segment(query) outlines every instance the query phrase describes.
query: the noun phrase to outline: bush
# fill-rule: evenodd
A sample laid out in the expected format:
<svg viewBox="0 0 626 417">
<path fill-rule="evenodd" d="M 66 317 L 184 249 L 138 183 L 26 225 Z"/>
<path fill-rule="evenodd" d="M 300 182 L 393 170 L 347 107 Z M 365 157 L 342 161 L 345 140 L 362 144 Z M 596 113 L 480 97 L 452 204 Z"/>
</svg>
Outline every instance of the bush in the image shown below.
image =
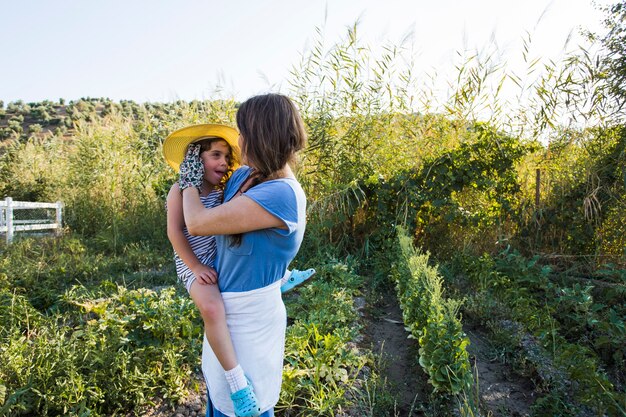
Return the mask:
<svg viewBox="0 0 626 417">
<path fill-rule="evenodd" d="M 30 134 L 34 134 L 38 133 L 42 131 L 42 126 L 39 124 L 30 124 L 28 128 L 28 133 Z"/>
</svg>

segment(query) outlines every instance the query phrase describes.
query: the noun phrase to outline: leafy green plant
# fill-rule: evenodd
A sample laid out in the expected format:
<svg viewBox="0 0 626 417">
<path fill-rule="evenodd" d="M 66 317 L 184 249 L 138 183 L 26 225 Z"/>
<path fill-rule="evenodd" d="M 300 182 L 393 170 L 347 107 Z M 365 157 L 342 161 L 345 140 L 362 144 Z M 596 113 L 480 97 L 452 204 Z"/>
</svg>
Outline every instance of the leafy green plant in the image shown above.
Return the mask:
<svg viewBox="0 0 626 417">
<path fill-rule="evenodd" d="M 431 311 L 426 325 L 420 338 L 420 356 L 419 363 L 426 370 L 430 377 L 429 381 L 437 391 L 448 391 L 452 393 L 461 393 L 470 389 L 472 381 L 472 376 L 469 363 L 469 358 L 466 348 L 470 341 L 466 336 L 458 319 L 458 312 L 459 304 L 449 299 L 439 309 L 435 308 Z"/>
<path fill-rule="evenodd" d="M 331 333 L 321 334 L 314 324 L 307 324 L 297 323 L 289 327 L 285 354 L 286 363 L 283 373 L 283 388 L 281 392 L 281 403 L 289 405 L 289 409 L 300 410 L 303 415 L 333 415 L 339 406 L 349 404 L 346 397 L 351 390 L 356 376 L 361 369 L 367 362 L 367 358 L 359 353 L 357 349 L 347 344 L 345 338 Z"/>
<path fill-rule="evenodd" d="M 283 382 L 280 401 L 277 407 L 287 415 L 335 415 L 340 409 L 353 406 L 355 393 L 360 383 L 358 376 L 362 368 L 371 363 L 372 358 L 356 347 L 352 340 L 357 336 L 361 326 L 354 308 L 354 298 L 359 292 L 362 280 L 354 271 L 354 261 L 341 262 L 332 259 L 316 266 L 317 272 L 315 279 L 299 290 L 297 299 L 287 298 L 288 317 L 295 321 L 288 327 L 285 354 L 286 365 L 283 371 Z"/>
<path fill-rule="evenodd" d="M 73 287 L 64 294 L 65 314 L 42 315 L 34 310 L 23 296 L 11 295 L 4 290 L 0 299 L 5 336 L 0 344 L 0 378 L 6 388 L 6 399 L 2 406 L 5 413 L 24 413 L 40 415 L 107 415 L 144 406 L 157 395 L 176 401 L 187 394 L 187 376 L 198 364 L 201 335 L 201 324 L 195 308 L 187 296 L 177 296 L 172 288 L 158 293 L 148 290 L 130 291 L 105 281 L 99 289 L 89 290 L 83 287 Z"/>
<path fill-rule="evenodd" d="M 428 254 L 423 255 L 414 248 L 403 230 L 398 227 L 398 240 L 407 264 L 408 276 L 398 275 L 398 296 L 403 312 L 403 318 L 413 337 L 418 338 L 420 343 L 419 356 L 419 363 L 429 375 L 429 381 L 436 391 L 442 391 L 457 394 L 469 389 L 472 381 L 472 375 L 469 363 L 469 357 L 466 350 L 469 340 L 464 333 L 458 315 L 460 303 L 452 299 L 444 300 L 442 296 L 442 279 L 436 268 L 428 265 Z"/>
<path fill-rule="evenodd" d="M 518 372 L 535 377 L 541 390 L 548 393 L 534 404 L 535 415 L 571 413 L 614 413 L 623 408 L 624 396 L 616 390 L 599 363 L 599 358 L 591 342 L 599 326 L 609 332 L 613 332 L 619 343 L 621 332 L 620 319 L 612 321 L 616 327 L 609 331 L 611 321 L 601 317 L 607 306 L 597 302 L 591 292 L 593 287 L 576 284 L 569 287 L 560 287 L 557 280 L 551 276 L 551 269 L 539 263 L 537 258 L 528 259 L 515 252 L 506 250 L 491 261 L 485 257 L 481 258 L 480 267 L 473 266 L 475 262 L 466 262 L 465 274 L 483 276 L 488 268 L 493 268 L 493 276 L 498 277 L 494 285 L 479 289 L 481 280 L 469 277 L 468 281 L 483 295 L 473 297 L 472 302 L 490 306 L 491 318 L 487 324 L 492 333 L 492 339 L 504 353 L 505 359 L 514 364 Z M 595 340 L 607 342 L 607 338 L 599 338 Z M 480 306 L 472 306 L 473 311 L 477 311 Z M 622 354 L 618 347 L 618 357 Z M 507 309 L 500 307 L 504 303 Z"/>
</svg>

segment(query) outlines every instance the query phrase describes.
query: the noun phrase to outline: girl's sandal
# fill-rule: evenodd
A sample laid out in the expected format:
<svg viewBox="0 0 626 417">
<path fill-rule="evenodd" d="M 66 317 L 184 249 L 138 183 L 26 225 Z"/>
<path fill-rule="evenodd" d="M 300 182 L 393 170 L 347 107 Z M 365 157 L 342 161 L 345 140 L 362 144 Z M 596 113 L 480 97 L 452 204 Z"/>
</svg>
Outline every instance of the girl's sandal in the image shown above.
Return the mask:
<svg viewBox="0 0 626 417">
<path fill-rule="evenodd" d="M 250 380 L 247 378 L 248 385 L 244 388 L 231 394 L 231 399 L 233 402 L 235 414 L 238 417 L 256 417 L 260 415 L 260 408 Z"/>
<path fill-rule="evenodd" d="M 307 280 L 315 274 L 316 270 L 312 268 L 302 271 L 293 269 L 286 283 L 280 286 L 281 293 L 284 293 L 292 289 Z"/>
</svg>

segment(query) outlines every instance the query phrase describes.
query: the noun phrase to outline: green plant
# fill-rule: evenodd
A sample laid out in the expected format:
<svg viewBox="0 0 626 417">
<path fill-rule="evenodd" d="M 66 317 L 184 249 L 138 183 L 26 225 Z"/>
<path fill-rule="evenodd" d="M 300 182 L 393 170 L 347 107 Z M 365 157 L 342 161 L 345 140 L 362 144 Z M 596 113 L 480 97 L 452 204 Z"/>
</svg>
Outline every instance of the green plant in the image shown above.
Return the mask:
<svg viewBox="0 0 626 417">
<path fill-rule="evenodd" d="M 428 265 L 429 254 L 422 254 L 414 248 L 403 229 L 397 228 L 398 242 L 407 267 L 403 268 L 408 275 L 397 274 L 398 297 L 403 311 L 403 319 L 412 336 L 420 341 L 419 362 L 429 376 L 429 381 L 436 391 L 450 392 L 456 394 L 469 389 L 472 379 L 468 354 L 466 350 L 469 340 L 464 333 L 458 315 L 460 302 L 450 299 L 444 300 L 442 294 L 442 279 L 436 268 Z"/>
<path fill-rule="evenodd" d="M 487 325 L 491 332 L 492 339 L 507 361 L 513 364 L 519 373 L 534 375 L 541 390 L 549 393 L 534 404 L 535 415 L 574 413 L 614 413 L 623 408 L 624 396 L 616 390 L 599 363 L 599 358 L 592 348 L 595 335 L 600 328 L 612 333 L 619 344 L 621 340 L 621 321 L 615 315 L 613 320 L 602 317 L 607 305 L 597 302 L 592 294 L 593 287 L 578 284 L 568 287 L 561 287 L 549 267 L 540 264 L 537 257 L 529 259 L 514 251 L 506 250 L 492 260 L 484 256 L 476 267 L 476 262 L 465 260 L 457 270 L 464 269 L 472 286 L 482 294 L 471 297 L 473 312 L 489 306 L 492 313 Z M 498 278 L 493 285 L 483 288 L 479 280 L 472 277 L 484 275 L 487 271 L 485 267 L 493 267 L 494 276 Z M 600 337 L 594 340 L 607 342 L 606 338 Z M 615 352 L 619 357 L 622 353 L 619 347 Z M 482 302 L 483 307 L 474 305 Z M 503 303 L 507 308 L 499 308 Z"/>
<path fill-rule="evenodd" d="M 6 279 L 0 279 L 0 287 L 4 287 L 26 297 L 32 305 L 42 312 L 56 306 L 62 293 L 74 285 L 97 286 L 103 280 L 115 280 L 129 286 L 139 286 L 149 282 L 147 274 L 131 274 L 135 271 L 161 270 L 163 264 L 169 264 L 169 253 L 163 253 L 161 248 L 152 248 L 146 245 L 127 245 L 118 256 L 108 256 L 91 248 L 82 240 L 76 236 L 69 235 L 62 238 L 25 239 L 17 241 L 0 253 L 0 267 Z M 155 284 L 171 283 L 172 276 L 156 274 Z"/>
<path fill-rule="evenodd" d="M 434 387 L 436 391 L 449 391 L 454 394 L 469 390 L 472 382 L 472 376 L 469 363 L 469 358 L 466 348 L 469 342 L 458 319 L 458 312 L 459 304 L 453 300 L 447 300 L 440 309 L 433 308 L 423 331 L 423 335 L 419 338 L 420 346 L 420 356 L 419 363 L 426 370 L 430 377 L 429 381 Z"/>
<path fill-rule="evenodd" d="M 356 348 L 350 346 L 343 337 L 330 333 L 323 334 L 319 332 L 315 324 L 296 323 L 289 327 L 285 354 L 286 364 L 283 373 L 283 388 L 281 392 L 281 403 L 289 405 L 289 409 L 302 410 L 305 415 L 333 415 L 338 406 L 345 406 L 350 404 L 347 394 L 352 390 L 356 375 L 367 362 L 367 358 L 361 355 Z"/>
<path fill-rule="evenodd" d="M 0 344 L 0 376 L 6 391 L 6 399 L 2 406 L 4 412 L 43 415 L 108 415 L 142 407 L 157 395 L 176 401 L 187 394 L 187 374 L 198 365 L 201 335 L 200 321 L 195 308 L 187 296 L 179 296 L 171 289 L 157 293 L 148 290 L 132 291 L 106 282 L 93 291 L 83 287 L 73 287 L 63 295 L 65 313 L 44 315 L 34 311 L 25 298 L 3 291 L 0 300 L 0 314 L 7 327 L 3 327 L 5 333 Z"/>
</svg>

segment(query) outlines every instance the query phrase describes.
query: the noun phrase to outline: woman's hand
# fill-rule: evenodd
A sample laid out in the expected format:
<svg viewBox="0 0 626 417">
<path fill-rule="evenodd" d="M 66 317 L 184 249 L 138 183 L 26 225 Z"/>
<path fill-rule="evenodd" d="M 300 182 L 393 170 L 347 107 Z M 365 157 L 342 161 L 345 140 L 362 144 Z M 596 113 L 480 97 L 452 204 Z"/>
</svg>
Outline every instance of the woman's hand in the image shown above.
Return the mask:
<svg viewBox="0 0 626 417">
<path fill-rule="evenodd" d="M 196 278 L 199 283 L 204 285 L 209 284 L 216 284 L 218 276 L 216 270 L 206 265 L 199 263 L 195 268 L 191 268 L 192 272 Z"/>
<path fill-rule="evenodd" d="M 184 159 L 180 165 L 179 174 L 179 185 L 181 193 L 185 189 L 191 187 L 196 187 L 200 192 L 203 181 L 204 171 L 204 167 L 200 158 L 200 145 L 190 144 L 187 153 Z"/>
</svg>

